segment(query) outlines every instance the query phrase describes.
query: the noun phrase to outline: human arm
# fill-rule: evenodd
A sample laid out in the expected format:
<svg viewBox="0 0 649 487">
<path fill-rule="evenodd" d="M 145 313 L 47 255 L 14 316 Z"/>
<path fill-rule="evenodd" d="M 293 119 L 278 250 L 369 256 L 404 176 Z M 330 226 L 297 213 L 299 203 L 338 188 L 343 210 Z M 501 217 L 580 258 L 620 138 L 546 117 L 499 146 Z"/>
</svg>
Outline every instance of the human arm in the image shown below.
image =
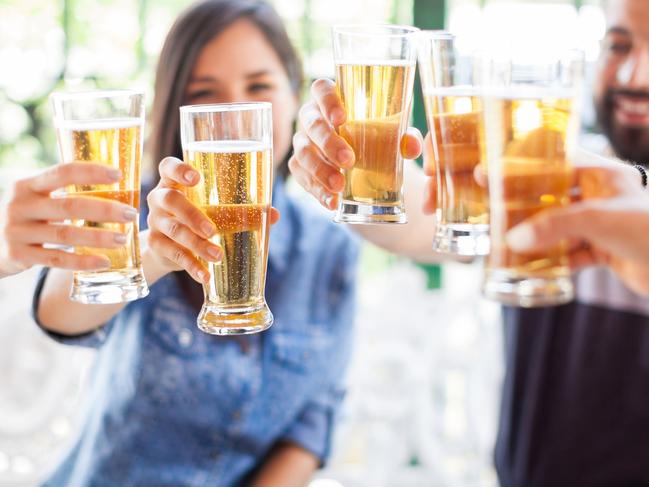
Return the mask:
<svg viewBox="0 0 649 487">
<path fill-rule="evenodd" d="M 149 287 L 170 272 L 184 270 L 199 283 L 206 283 L 210 276 L 199 257 L 207 261 L 219 261 L 222 254 L 221 249 L 209 240 L 217 232 L 214 223 L 199 209 L 188 200 L 184 192 L 186 188 L 197 184 L 200 179 L 199 173 L 179 159 L 168 157 L 159 164 L 160 182 L 149 194 L 147 200 L 149 208 L 148 221 L 149 230 L 141 233 L 142 249 L 142 266 Z M 124 307 L 125 303 L 90 306 L 71 301 L 67 296 L 72 282 L 72 273 L 60 270 L 52 270 L 43 287 L 41 298 L 36 310 L 38 320 L 46 329 L 64 335 L 77 335 L 89 332 L 103 325 Z M 271 212 L 271 223 L 280 218 L 276 212 Z"/>
<path fill-rule="evenodd" d="M 291 442 L 282 441 L 275 445 L 252 482 L 251 487 L 302 487 L 306 486 L 319 465 L 319 460 L 314 454 L 303 448 Z"/>
<path fill-rule="evenodd" d="M 532 252 L 553 247 L 563 240 L 571 241 L 570 256 L 571 266 L 576 269 L 596 265 L 608 265 L 628 287 L 637 293 L 649 295 L 649 195 L 640 183 L 640 176 L 636 169 L 627 164 L 580 150 L 575 162 L 577 179 L 581 194 L 581 200 L 566 207 L 549 210 L 538 214 L 514 228 L 507 234 L 507 243 L 515 252 Z"/>
<path fill-rule="evenodd" d="M 352 167 L 354 163 L 354 153 L 345 140 L 336 133 L 336 128 L 344 123 L 346 115 L 341 102 L 336 92 L 335 85 L 331 80 L 322 79 L 316 81 L 312 87 L 313 100 L 304 105 L 300 111 L 300 129 L 294 137 L 294 154 L 289 162 L 289 167 L 296 181 L 330 211 L 337 207 L 339 195 L 344 186 L 344 178 L 340 171 Z M 404 168 L 404 192 L 408 223 L 404 225 L 353 225 L 352 229 L 369 241 L 389 251 L 421 261 L 432 262 L 441 259 L 430 250 L 435 230 L 435 220 L 430 211 L 424 214 L 424 188 L 429 184 L 422 171 L 412 162 L 406 161 Z M 418 157 L 422 149 L 421 134 L 415 129 L 410 129 L 403 137 L 401 145 L 402 156 L 407 160 Z"/>
<path fill-rule="evenodd" d="M 117 232 L 76 227 L 62 222 L 67 220 L 86 219 L 103 222 L 130 222 L 138 216 L 130 206 L 117 202 L 97 199 L 76 195 L 54 198 L 51 193 L 56 190 L 70 185 L 95 184 L 110 184 L 119 180 L 119 171 L 100 164 L 80 163 L 70 163 L 58 165 L 17 181 L 10 186 L 0 206 L 0 278 L 12 275 L 37 265 L 79 270 L 95 270 L 107 267 L 108 259 L 102 256 L 80 255 L 72 254 L 59 249 L 45 248 L 46 244 L 66 246 L 79 246 L 115 248 L 123 244 L 125 236 Z"/>
<path fill-rule="evenodd" d="M 201 229 L 203 225 L 207 224 L 212 233 L 215 229 L 213 223 L 197 208 L 189 202 L 183 193 L 183 187 L 198 183 L 199 177 L 197 172 L 177 159 L 169 157 L 160 163 L 160 182 L 149 194 L 147 199 L 149 208 L 148 221 L 149 230 L 141 233 L 143 270 L 149 286 L 168 273 L 176 270 L 187 269 L 196 280 L 203 282 L 201 272 L 207 271 L 194 255 L 199 255 L 208 260 L 218 260 L 220 249 L 209 242 Z M 68 294 L 72 281 L 72 272 L 52 269 L 49 273 L 42 289 L 40 300 L 36 309 L 36 316 L 43 327 L 58 334 L 72 336 L 88 333 L 107 322 L 124 307 L 125 303 L 89 306 L 69 300 Z M 216 249 L 216 257 L 209 254 L 207 249 Z"/>
</svg>

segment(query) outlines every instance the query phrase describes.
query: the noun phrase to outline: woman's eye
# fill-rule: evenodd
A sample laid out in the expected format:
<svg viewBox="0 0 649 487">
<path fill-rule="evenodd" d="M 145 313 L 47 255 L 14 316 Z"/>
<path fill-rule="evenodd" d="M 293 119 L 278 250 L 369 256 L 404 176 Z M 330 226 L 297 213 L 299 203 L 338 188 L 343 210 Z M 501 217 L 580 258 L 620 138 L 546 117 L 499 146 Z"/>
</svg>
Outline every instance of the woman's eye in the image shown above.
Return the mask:
<svg viewBox="0 0 649 487">
<path fill-rule="evenodd" d="M 189 93 L 189 96 L 188 96 L 190 100 L 194 100 L 202 98 L 207 97 L 213 94 L 213 92 L 209 90 L 200 90 L 193 92 Z"/>
<path fill-rule="evenodd" d="M 249 86 L 249 91 L 254 93 L 266 91 L 272 89 L 271 85 L 267 83 L 256 83 Z"/>
<path fill-rule="evenodd" d="M 615 54 L 620 55 L 624 55 L 629 53 L 631 49 L 631 44 L 627 42 L 616 42 L 612 41 L 607 44 L 607 50 Z"/>
</svg>

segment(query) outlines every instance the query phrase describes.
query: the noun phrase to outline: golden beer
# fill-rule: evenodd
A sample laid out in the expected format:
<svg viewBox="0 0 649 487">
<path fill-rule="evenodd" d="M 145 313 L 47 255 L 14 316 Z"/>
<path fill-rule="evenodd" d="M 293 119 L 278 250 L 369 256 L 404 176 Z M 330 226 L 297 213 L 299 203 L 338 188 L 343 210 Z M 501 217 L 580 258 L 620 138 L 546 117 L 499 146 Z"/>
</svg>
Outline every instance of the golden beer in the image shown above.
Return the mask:
<svg viewBox="0 0 649 487">
<path fill-rule="evenodd" d="M 550 283 L 566 283 L 570 275 L 565 242 L 550 250 L 534 254 L 518 254 L 510 250 L 505 241 L 507 231 L 537 213 L 546 209 L 568 205 L 570 201 L 570 190 L 572 183 L 572 169 L 567 157 L 567 141 L 571 127 L 573 100 L 568 98 L 522 98 L 495 98 L 490 101 L 493 105 L 493 114 L 499 114 L 500 120 L 486 120 L 502 124 L 499 132 L 502 139 L 497 145 L 501 148 L 499 167 L 490 168 L 491 216 L 491 251 L 488 261 L 488 274 L 513 282 L 523 280 Z M 550 295 L 564 293 L 562 289 L 550 290 Z M 564 301 L 571 298 L 571 292 L 566 291 Z M 550 304 L 541 302 L 528 305 Z M 489 295 L 488 284 L 485 290 Z M 517 302 L 512 304 L 527 304 Z"/>
<path fill-rule="evenodd" d="M 485 184 L 480 185 L 474 176 L 477 165 L 483 164 L 484 153 L 481 140 L 483 136 L 483 118 L 481 98 L 470 92 L 464 93 L 460 90 L 450 88 L 427 93 L 424 97 L 429 126 L 433 136 L 432 140 L 435 170 L 438 191 L 437 198 L 437 213 L 438 235 L 437 241 L 452 238 L 458 239 L 463 231 L 467 236 L 478 230 L 485 234 L 488 230 L 489 219 L 488 210 L 488 192 Z M 476 248 L 467 249 L 468 254 L 483 253 Z M 441 242 L 436 242 L 436 246 L 445 247 Z M 445 235 L 449 231 L 455 234 L 449 236 Z M 460 254 L 462 249 L 452 249 Z"/>
<path fill-rule="evenodd" d="M 339 134 L 351 145 L 357 159 L 353 168 L 344 171 L 345 179 L 345 186 L 342 197 L 343 204 L 401 208 L 403 204 L 402 188 L 403 184 L 403 161 L 400 149 L 401 138 L 407 126 L 415 67 L 414 63 L 396 62 L 388 64 L 340 64 L 336 65 L 338 90 L 347 115 L 346 123 L 339 127 Z M 405 214 L 391 220 L 405 222 Z"/>
<path fill-rule="evenodd" d="M 79 121 L 58 123 L 57 136 L 63 162 L 78 162 L 99 163 L 121 170 L 122 176 L 120 182 L 112 184 L 76 185 L 66 188 L 65 194 L 112 200 L 132 206 L 139 211 L 140 197 L 140 170 L 142 151 L 142 121 L 137 118 L 81 122 Z M 75 272 L 72 297 L 75 300 L 75 289 L 83 290 L 85 286 L 96 286 L 99 282 L 109 285 L 126 287 L 120 290 L 113 289 L 112 293 L 121 294 L 110 301 L 128 299 L 129 287 L 135 294 L 133 298 L 145 296 L 147 292 L 142 272 L 140 255 L 138 222 L 120 223 L 94 222 L 83 220 L 73 220 L 73 224 L 80 227 L 108 230 L 125 234 L 127 238 L 126 244 L 118 248 L 108 249 L 81 247 L 74 248 L 74 252 L 83 255 L 100 255 L 108 257 L 110 266 L 108 270 Z"/>
<path fill-rule="evenodd" d="M 223 259 L 218 262 L 203 262 L 209 270 L 210 280 L 204 287 L 205 305 L 199 320 L 199 326 L 204 327 L 210 322 L 213 327 L 240 327 L 236 314 L 227 316 L 209 310 L 219 309 L 234 313 L 238 310 L 247 310 L 247 319 L 254 319 L 253 313 L 265 314 L 267 310 L 264 295 L 268 249 L 272 158 L 271 148 L 258 143 L 242 141 L 204 141 L 187 144 L 184 151 L 184 160 L 201 174 L 201 182 L 188 190 L 188 198 L 211 219 L 216 227 L 216 234 L 210 241 L 223 249 Z M 220 333 L 212 329 L 205 329 L 212 333 Z"/>
</svg>

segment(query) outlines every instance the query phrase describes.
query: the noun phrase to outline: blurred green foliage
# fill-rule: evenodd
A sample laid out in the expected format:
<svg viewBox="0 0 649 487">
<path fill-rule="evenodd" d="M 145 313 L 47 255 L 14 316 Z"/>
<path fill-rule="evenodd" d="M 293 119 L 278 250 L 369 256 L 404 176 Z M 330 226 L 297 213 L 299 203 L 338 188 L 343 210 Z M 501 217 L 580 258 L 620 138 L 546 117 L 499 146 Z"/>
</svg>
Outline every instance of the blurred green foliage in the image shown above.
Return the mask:
<svg viewBox="0 0 649 487">
<path fill-rule="evenodd" d="M 179 11 L 191 3 L 186 0 L 39 0 L 0 0 L 0 92 L 0 169 L 22 170 L 51 164 L 57 161 L 56 141 L 51 122 L 51 113 L 48 97 L 51 92 L 60 89 L 139 87 L 151 95 L 152 79 L 156 59 L 167 31 Z M 290 34 L 305 61 L 307 77 L 330 75 L 330 25 L 336 22 L 357 22 L 376 21 L 410 23 L 412 15 L 412 0 L 355 0 L 349 9 L 349 0 L 273 0 L 274 4 L 285 19 Z"/>
</svg>

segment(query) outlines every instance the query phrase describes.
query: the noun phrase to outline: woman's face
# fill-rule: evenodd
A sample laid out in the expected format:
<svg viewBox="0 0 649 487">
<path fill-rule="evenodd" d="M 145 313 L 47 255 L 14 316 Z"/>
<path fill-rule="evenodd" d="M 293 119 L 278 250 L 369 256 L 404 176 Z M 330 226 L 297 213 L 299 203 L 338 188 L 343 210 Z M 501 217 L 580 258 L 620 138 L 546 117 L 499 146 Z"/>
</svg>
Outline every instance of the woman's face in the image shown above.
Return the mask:
<svg viewBox="0 0 649 487">
<path fill-rule="evenodd" d="M 243 19 L 234 23 L 224 31 L 207 43 L 200 53 L 191 74 L 184 100 L 189 104 L 225 103 L 261 101 L 271 102 L 273 106 L 273 127 L 274 159 L 277 163 L 284 160 L 290 148 L 293 134 L 293 123 L 298 109 L 298 99 L 293 91 L 287 74 L 277 54 L 259 29 L 250 21 Z"/>
</svg>

